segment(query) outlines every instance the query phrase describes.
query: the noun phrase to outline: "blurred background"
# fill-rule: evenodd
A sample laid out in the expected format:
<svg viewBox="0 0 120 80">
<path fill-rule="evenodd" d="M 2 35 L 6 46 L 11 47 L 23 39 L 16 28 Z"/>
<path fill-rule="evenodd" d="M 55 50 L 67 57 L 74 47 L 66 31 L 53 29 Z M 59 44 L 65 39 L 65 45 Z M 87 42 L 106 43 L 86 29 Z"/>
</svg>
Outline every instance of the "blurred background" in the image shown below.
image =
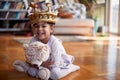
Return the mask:
<svg viewBox="0 0 120 80">
<path fill-rule="evenodd" d="M 70 34 L 76 35 L 80 35 L 95 36 L 98 32 L 103 34 L 107 33 L 118 34 L 116 35 L 120 34 L 120 9 L 119 0 L 48 0 L 54 5 L 64 5 L 63 9 L 61 9 L 59 15 L 58 13 L 59 19 L 57 24 L 56 22 L 55 34 L 66 35 L 72 35 Z M 27 12 L 28 4 L 32 1 L 32 2 L 41 3 L 45 1 L 45 0 L 0 0 L 0 33 L 3 34 L 23 35 L 31 36 L 32 35 L 30 25 L 29 19 L 27 17 Z"/>
</svg>

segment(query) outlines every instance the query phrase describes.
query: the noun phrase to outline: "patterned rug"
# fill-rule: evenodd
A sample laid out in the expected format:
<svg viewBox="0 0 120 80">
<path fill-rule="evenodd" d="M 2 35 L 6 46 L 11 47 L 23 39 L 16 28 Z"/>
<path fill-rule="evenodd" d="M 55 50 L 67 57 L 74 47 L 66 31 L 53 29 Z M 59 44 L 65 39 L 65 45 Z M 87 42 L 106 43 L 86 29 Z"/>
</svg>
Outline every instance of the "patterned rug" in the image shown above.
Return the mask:
<svg viewBox="0 0 120 80">
<path fill-rule="evenodd" d="M 90 39 L 81 38 L 77 36 L 55 36 L 64 42 L 74 42 L 78 41 L 76 42 L 81 41 L 85 41 Z M 29 42 L 32 37 L 16 37 L 12 40 L 19 42 L 17 43 L 22 43 L 22 44 L 26 43 L 30 43 Z"/>
<path fill-rule="evenodd" d="M 94 37 L 92 36 L 55 36 L 60 39 L 64 42 L 73 42 L 86 41 L 91 41 L 104 40 L 102 41 L 107 40 L 120 40 L 120 37 L 114 36 L 107 36 L 103 37 L 99 36 Z M 18 42 L 23 44 L 24 43 L 29 43 L 29 42 L 32 37 L 16 37 L 12 40 L 14 40 Z"/>
</svg>

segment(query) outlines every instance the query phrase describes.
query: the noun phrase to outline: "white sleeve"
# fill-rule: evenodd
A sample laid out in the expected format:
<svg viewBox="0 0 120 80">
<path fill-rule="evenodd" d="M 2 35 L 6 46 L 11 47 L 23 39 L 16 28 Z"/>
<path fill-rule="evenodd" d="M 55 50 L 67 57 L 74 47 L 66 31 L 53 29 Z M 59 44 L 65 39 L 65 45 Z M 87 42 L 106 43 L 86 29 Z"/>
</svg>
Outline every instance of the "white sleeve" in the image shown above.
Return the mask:
<svg viewBox="0 0 120 80">
<path fill-rule="evenodd" d="M 60 67 L 61 62 L 62 58 L 62 53 L 66 53 L 65 52 L 63 45 L 58 41 L 54 41 L 52 44 L 52 51 L 51 52 L 52 58 L 54 62 L 55 63 L 51 66 L 54 67 Z"/>
</svg>

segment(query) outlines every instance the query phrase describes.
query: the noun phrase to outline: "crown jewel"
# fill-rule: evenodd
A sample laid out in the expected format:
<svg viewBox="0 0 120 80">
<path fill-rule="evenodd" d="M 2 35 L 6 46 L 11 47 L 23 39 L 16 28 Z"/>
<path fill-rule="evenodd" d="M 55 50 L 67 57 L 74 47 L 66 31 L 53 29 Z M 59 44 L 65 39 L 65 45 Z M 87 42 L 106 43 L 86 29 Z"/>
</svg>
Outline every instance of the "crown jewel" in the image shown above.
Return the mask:
<svg viewBox="0 0 120 80">
<path fill-rule="evenodd" d="M 59 8 L 60 10 L 61 6 L 60 7 L 56 7 L 56 9 L 54 8 L 52 8 L 52 4 L 50 2 L 46 2 L 45 5 L 46 6 L 45 9 L 41 8 L 36 4 L 31 2 L 29 6 L 29 10 L 28 11 L 29 15 L 28 16 L 31 22 L 31 23 L 35 23 L 37 21 L 43 21 L 55 23 L 56 21 L 58 10 Z"/>
</svg>

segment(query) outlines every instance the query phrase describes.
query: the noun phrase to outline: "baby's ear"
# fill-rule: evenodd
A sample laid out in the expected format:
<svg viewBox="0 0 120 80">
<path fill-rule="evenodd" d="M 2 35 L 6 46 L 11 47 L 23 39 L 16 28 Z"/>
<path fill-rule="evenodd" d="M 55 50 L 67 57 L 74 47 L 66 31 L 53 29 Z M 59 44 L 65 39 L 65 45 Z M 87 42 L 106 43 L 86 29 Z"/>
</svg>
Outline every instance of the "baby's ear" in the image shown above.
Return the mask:
<svg viewBox="0 0 120 80">
<path fill-rule="evenodd" d="M 24 49 L 26 50 L 28 48 L 28 44 L 23 44 Z"/>
</svg>

